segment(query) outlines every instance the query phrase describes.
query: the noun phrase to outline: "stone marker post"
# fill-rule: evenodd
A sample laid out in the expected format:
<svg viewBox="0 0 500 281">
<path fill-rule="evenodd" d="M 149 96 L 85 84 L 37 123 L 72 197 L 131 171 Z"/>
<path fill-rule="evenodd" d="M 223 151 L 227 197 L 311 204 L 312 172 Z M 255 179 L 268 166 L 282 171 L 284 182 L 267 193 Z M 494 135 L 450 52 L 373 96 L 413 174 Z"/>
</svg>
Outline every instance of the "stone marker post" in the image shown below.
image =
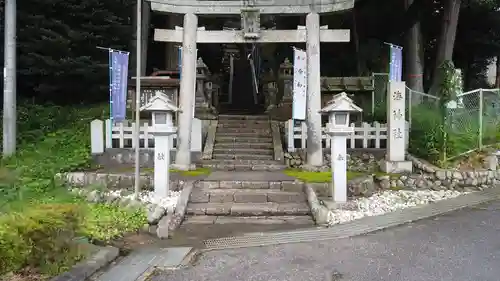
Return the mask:
<svg viewBox="0 0 500 281">
<path fill-rule="evenodd" d="M 331 193 L 333 201 L 337 203 L 347 203 L 347 135 L 354 133 L 354 128 L 349 125 L 349 112 L 360 112 L 363 110 L 355 105 L 345 92 L 343 92 L 333 97 L 333 98 L 320 112 L 329 115 L 329 123 L 327 128 L 327 132 L 331 137 L 331 166 L 332 174 Z"/>
<path fill-rule="evenodd" d="M 387 148 L 386 159 L 381 164 L 381 169 L 387 173 L 391 173 L 412 172 L 412 161 L 406 161 L 406 128 L 406 118 L 405 120 L 406 100 L 405 93 L 406 89 L 405 82 L 397 81 L 390 81 L 388 85 L 387 108 Z"/>
<path fill-rule="evenodd" d="M 141 107 L 141 111 L 147 111 L 152 112 L 152 120 L 154 140 L 155 145 L 154 152 L 154 187 L 155 195 L 159 198 L 163 198 L 168 196 L 169 192 L 170 146 L 170 136 L 174 134 L 177 130 L 173 125 L 172 117 L 174 112 L 178 111 L 178 109 L 167 96 L 162 93 L 157 93 L 150 101 L 149 103 Z"/>
</svg>

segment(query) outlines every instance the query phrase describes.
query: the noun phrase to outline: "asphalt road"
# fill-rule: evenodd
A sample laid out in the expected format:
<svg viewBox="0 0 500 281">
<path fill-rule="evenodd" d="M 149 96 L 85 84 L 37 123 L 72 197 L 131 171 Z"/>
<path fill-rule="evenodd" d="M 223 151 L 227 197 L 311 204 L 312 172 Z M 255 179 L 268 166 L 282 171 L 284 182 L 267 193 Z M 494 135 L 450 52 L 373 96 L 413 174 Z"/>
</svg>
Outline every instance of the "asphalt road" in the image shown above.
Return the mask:
<svg viewBox="0 0 500 281">
<path fill-rule="evenodd" d="M 399 280 L 410 281 L 496 281 L 500 280 L 500 201 L 463 210 L 436 218 L 422 221 L 363 236 L 338 240 L 242 249 L 207 252 L 191 268 L 161 273 L 152 277 L 152 281 L 187 281 L 192 280 L 215 281 L 303 281 L 310 280 L 343 281 Z"/>
</svg>

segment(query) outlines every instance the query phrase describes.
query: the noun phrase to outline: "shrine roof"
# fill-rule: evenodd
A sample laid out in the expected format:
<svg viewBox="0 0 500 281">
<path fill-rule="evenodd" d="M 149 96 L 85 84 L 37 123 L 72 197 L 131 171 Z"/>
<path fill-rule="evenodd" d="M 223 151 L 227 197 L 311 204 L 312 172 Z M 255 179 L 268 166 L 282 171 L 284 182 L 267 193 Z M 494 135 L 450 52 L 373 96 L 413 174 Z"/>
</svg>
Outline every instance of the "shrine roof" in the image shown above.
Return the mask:
<svg viewBox="0 0 500 281">
<path fill-rule="evenodd" d="M 340 12 L 352 9 L 354 5 L 355 0 L 249 0 L 221 0 L 217 1 L 213 0 L 146 0 L 151 2 L 151 7 L 153 11 L 166 13 L 183 14 L 189 13 L 213 15 L 220 14 L 240 14 L 242 9 L 257 9 L 262 14 L 306 14 L 312 11 L 320 13 L 329 13 Z"/>
</svg>

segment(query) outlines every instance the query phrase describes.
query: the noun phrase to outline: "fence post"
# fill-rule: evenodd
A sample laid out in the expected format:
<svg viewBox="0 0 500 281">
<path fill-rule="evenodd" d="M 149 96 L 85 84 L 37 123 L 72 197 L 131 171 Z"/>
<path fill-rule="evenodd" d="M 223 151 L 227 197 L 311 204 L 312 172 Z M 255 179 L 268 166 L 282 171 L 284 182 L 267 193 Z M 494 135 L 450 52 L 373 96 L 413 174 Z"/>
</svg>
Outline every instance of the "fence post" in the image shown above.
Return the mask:
<svg viewBox="0 0 500 281">
<path fill-rule="evenodd" d="M 479 89 L 479 117 L 478 115 L 479 128 L 478 137 L 479 135 L 478 143 L 479 149 L 482 149 L 483 143 L 482 144 L 483 130 L 483 88 Z"/>
<path fill-rule="evenodd" d="M 137 143 L 138 138 L 140 143 L 141 130 L 140 125 L 134 122 L 133 121 L 130 125 L 130 126 L 132 130 L 132 148 L 137 148 L 135 147 L 140 144 Z M 136 137 L 137 131 L 139 134 L 139 138 Z M 137 130 L 136 126 L 140 126 L 139 127 Z"/>
<path fill-rule="evenodd" d="M 113 126 L 111 125 L 111 121 L 110 119 L 106 119 L 105 122 L 105 130 L 106 148 L 112 148 L 112 140 Z"/>
<path fill-rule="evenodd" d="M 305 121 L 302 121 L 301 124 L 301 144 L 300 148 L 305 149 L 307 148 L 307 125 Z M 322 134 L 322 131 L 319 132 Z"/>
<path fill-rule="evenodd" d="M 101 120 L 96 119 L 92 121 L 91 122 L 90 126 L 91 132 L 90 131 L 91 139 L 91 154 L 100 154 L 104 153 L 104 137 L 103 128 L 104 122 Z"/>
<path fill-rule="evenodd" d="M 381 128 L 381 124 L 379 122 L 375 121 L 373 124 L 374 131 L 375 135 L 375 145 L 374 143 L 375 148 L 379 149 L 380 148 L 380 144 Z"/>
</svg>

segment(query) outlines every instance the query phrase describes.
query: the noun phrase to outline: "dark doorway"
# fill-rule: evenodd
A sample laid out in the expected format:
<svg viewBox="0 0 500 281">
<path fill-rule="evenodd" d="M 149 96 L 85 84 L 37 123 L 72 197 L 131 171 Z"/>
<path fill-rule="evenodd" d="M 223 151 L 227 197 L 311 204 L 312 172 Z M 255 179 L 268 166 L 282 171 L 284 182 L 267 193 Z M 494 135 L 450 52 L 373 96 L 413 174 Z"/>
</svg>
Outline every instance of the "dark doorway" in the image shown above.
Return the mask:
<svg viewBox="0 0 500 281">
<path fill-rule="evenodd" d="M 258 114 L 264 112 L 264 97 L 261 91 L 261 87 L 259 79 L 258 68 L 256 75 L 257 89 L 256 91 L 253 73 L 254 70 L 248 56 L 249 52 L 248 51 L 249 47 L 239 43 L 236 48 L 238 51 L 234 56 L 233 62 L 232 97 L 231 102 L 226 103 L 222 103 L 220 109 L 221 113 L 241 114 Z M 229 67 L 223 74 L 224 78 L 224 84 L 222 88 L 225 92 L 221 94 L 228 97 L 227 101 L 229 101 L 230 75 Z M 254 63 L 254 68 L 256 67 L 257 61 L 260 57 L 256 57 Z"/>
</svg>

